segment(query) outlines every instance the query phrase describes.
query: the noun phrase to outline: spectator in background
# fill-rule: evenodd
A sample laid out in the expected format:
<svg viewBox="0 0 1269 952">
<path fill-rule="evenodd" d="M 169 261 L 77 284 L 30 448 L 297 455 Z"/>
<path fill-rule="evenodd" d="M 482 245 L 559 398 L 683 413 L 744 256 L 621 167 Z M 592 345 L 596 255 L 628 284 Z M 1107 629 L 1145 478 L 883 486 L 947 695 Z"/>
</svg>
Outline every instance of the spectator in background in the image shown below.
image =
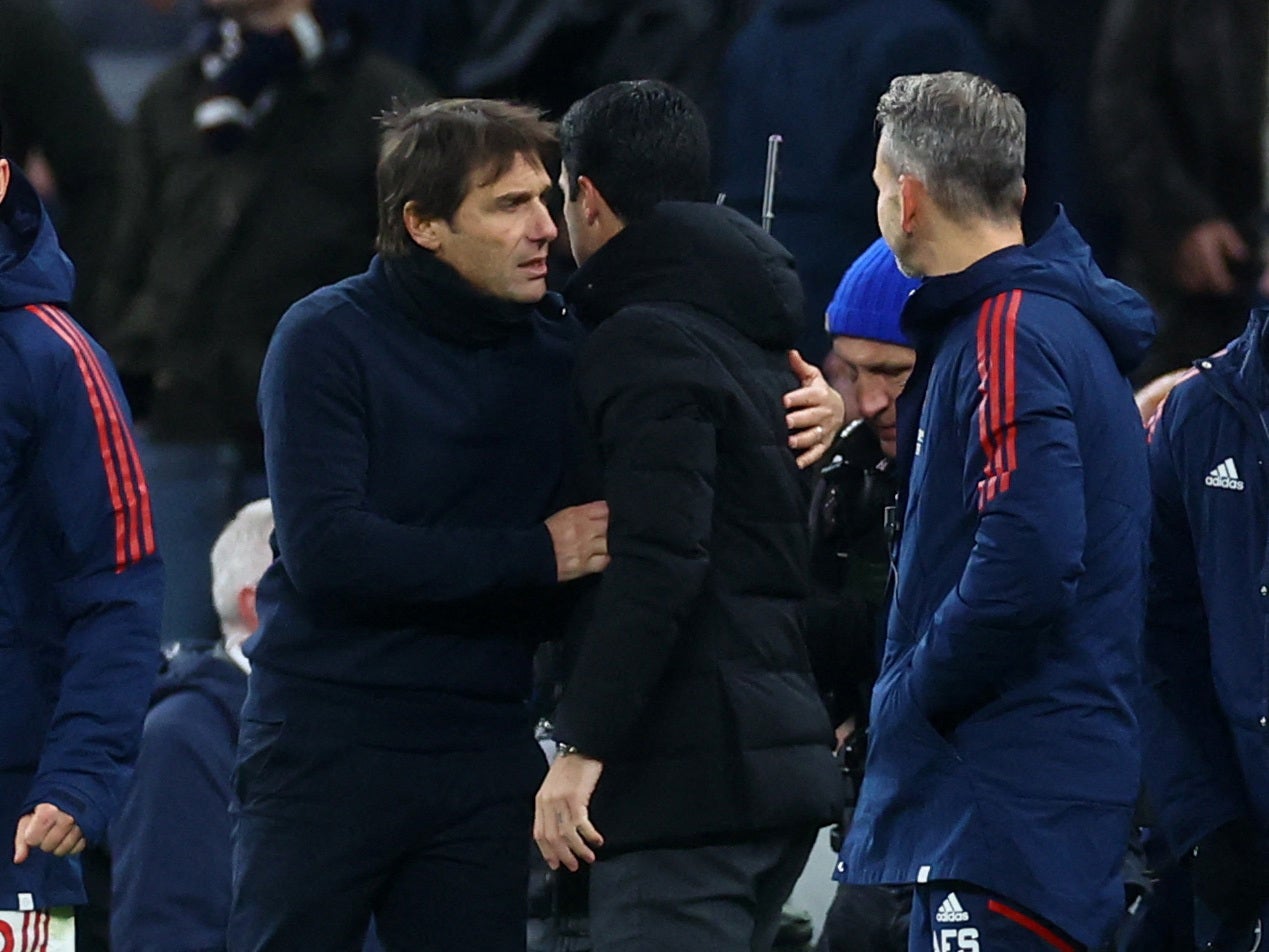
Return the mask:
<svg viewBox="0 0 1269 952">
<path fill-rule="evenodd" d="M 205 642 L 216 625 L 206 597 L 210 585 L 206 555 L 218 531 L 242 503 L 265 494 L 261 435 L 254 400 L 263 356 L 274 325 L 291 303 L 318 287 L 360 270 L 373 252 L 377 116 L 395 100 L 422 99 L 427 91 L 408 70 L 362 48 L 340 19 L 326 19 L 310 0 L 206 0 L 221 15 L 205 49 L 164 72 L 148 90 L 139 108 L 124 168 L 123 208 L 110 242 L 109 269 L 99 299 L 100 334 L 119 365 L 146 425 L 142 449 L 151 478 L 157 525 L 168 566 L 168 592 L 164 608 L 164 640 Z"/>
<path fill-rule="evenodd" d="M 760 217 L 768 136 L 777 133 L 783 136 L 772 233 L 793 252 L 805 293 L 804 322 L 797 346 L 812 362 L 822 361 L 829 347 L 823 324 L 826 308 L 841 275 L 842 262 L 856 259 L 875 238 L 875 190 L 868 176 L 875 148 L 874 107 L 893 76 L 952 68 L 990 74 L 987 57 L 973 27 L 941 0 L 768 0 L 732 43 L 723 65 L 721 121 L 716 125 L 716 179 L 729 204 L 756 221 Z"/>
<path fill-rule="evenodd" d="M 135 780 L 110 831 L 113 890 L 111 914 L 111 946 L 114 952 L 225 948 L 231 889 L 230 783 L 236 752 L 241 708 L 246 695 L 248 666 L 241 644 L 257 629 L 256 585 L 273 557 L 268 543 L 274 520 L 268 499 L 260 499 L 244 507 L 224 529 L 211 552 L 212 595 L 220 622 L 220 641 L 213 652 L 177 651 L 169 660 L 158 681 L 145 722 Z"/>
<path fill-rule="evenodd" d="M 1263 143 L 1269 40 L 1269 6 L 1259 0 L 1218 0 L 1198 5 L 1180 0 L 1109 0 L 1093 80 L 1092 118 L 1106 176 L 1125 218 L 1123 274 L 1146 293 L 1162 317 L 1159 340 L 1137 375 L 1142 382 L 1216 350 L 1238 334 L 1260 278 L 1265 179 Z"/>
<path fill-rule="evenodd" d="M 1148 694 L 1144 698 L 1145 780 L 1157 821 L 1154 828 L 1172 860 L 1185 860 L 1196 898 L 1194 947 L 1227 950 L 1253 949 L 1269 922 L 1269 760 L 1264 739 L 1269 717 L 1266 688 L 1266 618 L 1269 614 L 1269 490 L 1263 462 L 1269 458 L 1269 310 L 1256 309 L 1229 350 L 1201 361 L 1167 396 L 1149 425 L 1149 460 L 1154 503 L 1149 596 L 1144 643 Z"/>
<path fill-rule="evenodd" d="M 74 310 L 93 329 L 92 297 L 103 265 L 109 227 L 115 218 L 116 185 L 122 131 L 108 109 L 85 62 L 83 50 L 46 0 L 0 0 L 0 120 L 5 123 L 8 157 L 20 166 L 47 173 L 38 179 L 43 199 L 54 207 L 62 246 L 76 267 L 77 282 L 72 302 Z"/>
<path fill-rule="evenodd" d="M 0 419 L 0 581 L 5 594 L 0 633 L 0 815 L 14 849 L 0 866 L 0 942 L 39 936 L 48 952 L 72 952 L 75 939 L 69 906 L 85 901 L 77 855 L 89 843 L 100 843 L 127 787 L 158 659 L 158 625 L 162 583 L 146 485 L 119 384 L 104 353 L 62 309 L 70 299 L 74 271 L 33 188 L 7 159 L 0 158 Z M 0 37 L 11 25 L 0 17 Z"/>
<path fill-rule="evenodd" d="M 1125 898 L 1120 873 L 1138 791 L 1140 753 L 1134 713 L 1149 511 L 1144 438 L 1126 373 L 1134 368 L 1153 338 L 1154 316 L 1136 293 L 1102 276 L 1082 239 L 1061 214 L 1035 244 L 1023 243 L 1025 114 L 1018 100 L 978 76 L 947 73 L 897 78 L 877 105 L 880 134 L 874 171 L 880 229 L 904 272 L 926 278 L 904 307 L 903 328 L 916 346 L 917 364 L 897 404 L 901 520 L 884 661 L 872 698 L 866 777 L 836 875 L 849 883 L 915 883 L 910 948 L 978 946 L 996 950 L 1100 948 L 1118 922 Z"/>
<path fill-rule="evenodd" d="M 827 310 L 827 331 L 863 418 L 847 427 L 828 455 L 829 461 L 821 470 L 811 512 L 814 597 L 808 607 L 808 644 L 817 678 L 828 696 L 833 722 L 838 726 L 839 758 L 850 785 L 843 825 L 848 827 L 863 770 L 870 696 L 882 651 L 889 561 L 886 513 L 894 508 L 898 484 L 893 465 L 896 448 L 896 401 L 915 365 L 916 353 L 899 323 L 903 308 L 919 280 L 902 275 L 884 239 L 877 239 L 846 271 Z M 818 952 L 906 952 L 911 888 L 839 884 L 817 945 Z M 840 849 L 840 836 L 834 837 L 834 849 Z"/>
</svg>

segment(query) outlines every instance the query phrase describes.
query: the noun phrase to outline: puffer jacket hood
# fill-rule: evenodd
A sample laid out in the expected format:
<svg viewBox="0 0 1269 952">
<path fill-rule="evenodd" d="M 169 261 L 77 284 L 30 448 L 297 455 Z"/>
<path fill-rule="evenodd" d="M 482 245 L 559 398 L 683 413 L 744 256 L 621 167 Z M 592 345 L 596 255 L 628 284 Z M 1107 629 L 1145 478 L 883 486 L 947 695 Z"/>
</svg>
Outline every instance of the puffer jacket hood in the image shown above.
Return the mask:
<svg viewBox="0 0 1269 952">
<path fill-rule="evenodd" d="M 33 187 L 17 167 L 11 164 L 9 188 L 0 207 L 0 311 L 34 304 L 68 305 L 75 285 L 74 267 L 60 247 L 56 231 Z"/>
<path fill-rule="evenodd" d="M 968 305 L 1007 290 L 1018 289 L 1042 294 L 1071 303 L 1092 323 L 1107 343 L 1120 371 L 1127 375 L 1139 365 L 1155 336 L 1156 321 L 1154 313 L 1135 291 L 1105 275 L 1093 259 L 1091 249 L 1069 221 L 1060 205 L 1053 224 L 1033 245 L 1005 248 L 954 274 L 927 279 L 911 296 L 902 320 L 903 330 L 919 343 L 940 333 L 948 314 L 964 314 Z"/>
<path fill-rule="evenodd" d="M 732 209 L 707 203 L 663 202 L 648 219 L 632 223 L 600 249 L 571 278 L 564 293 L 586 323 L 594 326 L 626 306 L 654 302 L 680 303 L 697 307 L 719 318 L 765 349 L 792 348 L 801 324 L 802 292 L 790 252 L 748 219 Z"/>
</svg>

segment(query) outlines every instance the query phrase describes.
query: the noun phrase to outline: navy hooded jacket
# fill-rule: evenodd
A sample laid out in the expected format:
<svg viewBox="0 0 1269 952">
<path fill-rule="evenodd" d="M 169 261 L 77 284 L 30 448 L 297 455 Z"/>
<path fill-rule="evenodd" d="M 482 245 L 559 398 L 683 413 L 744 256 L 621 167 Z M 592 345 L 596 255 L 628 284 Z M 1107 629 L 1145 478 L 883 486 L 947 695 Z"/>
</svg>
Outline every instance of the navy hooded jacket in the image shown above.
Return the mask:
<svg viewBox="0 0 1269 952">
<path fill-rule="evenodd" d="M 1035 245 L 1008 247 L 955 274 L 929 279 L 909 298 L 902 325 L 917 347 L 918 362 L 899 402 L 899 456 L 904 514 L 883 668 L 872 697 L 870 745 L 864 784 L 836 877 L 866 884 L 964 880 L 1020 903 L 1093 948 L 1117 921 L 1124 897 L 1118 876 L 1139 784 L 1139 741 L 1132 701 L 1139 682 L 1137 651 L 1142 621 L 1149 507 L 1144 434 L 1125 373 L 1139 361 L 1153 337 L 1154 315 L 1135 292 L 1102 276 L 1083 241 L 1062 214 Z"/>
<path fill-rule="evenodd" d="M 161 577 L 146 488 L 119 383 L 105 354 L 61 308 L 72 296 L 73 270 L 33 189 L 16 170 L 0 210 L 0 531 L 0 829 L 9 843 L 20 817 L 46 801 L 72 816 L 89 842 L 100 842 L 126 788 L 159 659 L 158 634 Z M 0 870 L 0 909 L 45 908 L 84 901 L 77 860 L 33 850 L 20 867 L 7 855 Z"/>
<path fill-rule="evenodd" d="M 231 779 L 237 748 L 240 713 L 247 689 L 247 674 L 222 652 L 177 652 L 160 676 L 145 724 L 135 781 L 111 830 L 112 868 L 111 947 L 118 952 L 160 949 L 223 949 L 231 899 Z"/>
<path fill-rule="evenodd" d="M 1269 836 L 1269 555 L 1269 490 L 1263 465 L 1269 457 L 1269 310 L 1254 310 L 1245 332 L 1220 354 L 1198 362 L 1195 372 L 1174 389 L 1151 421 L 1148 452 L 1154 500 L 1149 597 L 1144 645 L 1149 693 L 1144 697 L 1142 718 L 1146 758 L 1145 777 L 1159 828 L 1175 856 L 1227 821 L 1245 815 Z"/>
</svg>

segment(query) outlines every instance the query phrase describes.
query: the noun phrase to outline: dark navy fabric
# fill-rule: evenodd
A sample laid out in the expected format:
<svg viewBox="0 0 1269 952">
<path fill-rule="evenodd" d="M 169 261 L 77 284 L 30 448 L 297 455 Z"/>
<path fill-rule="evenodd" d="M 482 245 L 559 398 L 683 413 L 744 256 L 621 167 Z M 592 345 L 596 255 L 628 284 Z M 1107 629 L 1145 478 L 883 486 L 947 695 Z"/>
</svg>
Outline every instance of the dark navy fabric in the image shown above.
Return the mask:
<svg viewBox="0 0 1269 952">
<path fill-rule="evenodd" d="M 1269 840 L 1269 551 L 1269 487 L 1264 466 L 1269 457 L 1269 372 L 1266 368 L 1269 310 L 1254 310 L 1244 333 L 1218 355 L 1198 362 L 1192 375 L 1173 390 L 1150 424 L 1149 455 L 1154 502 L 1149 600 L 1144 644 L 1150 693 L 1145 697 L 1146 777 L 1159 825 L 1174 855 L 1181 855 L 1206 834 L 1236 817 L 1249 816 Z"/>
<path fill-rule="evenodd" d="M 468 748 L 507 742 L 506 729 L 530 730 L 524 701 L 530 693 L 533 649 L 553 628 L 556 571 L 553 545 L 543 521 L 557 506 L 569 448 L 565 438 L 574 350 L 580 328 L 550 296 L 501 342 L 472 346 L 437 336 L 446 327 L 470 326 L 491 301 L 457 288 L 458 276 L 438 261 L 412 301 L 389 279 L 384 259 L 376 258 L 368 271 L 301 299 L 283 318 L 269 348 L 259 391 L 279 557 L 259 584 L 261 631 L 249 651 L 254 666 L 249 704 L 264 719 L 305 706 L 364 739 L 422 748 Z"/>
<path fill-rule="evenodd" d="M 797 345 L 809 359 L 819 360 L 829 348 L 824 328 L 825 311 L 844 270 L 877 236 L 874 208 L 876 191 L 871 179 L 876 147 L 874 124 L 877 101 L 895 75 L 958 69 L 989 75 L 993 72 L 971 24 L 946 5 L 935 0 L 768 0 L 738 35 L 727 53 L 722 78 L 724 105 L 715 152 L 719 183 L 728 203 L 755 221 L 761 215 L 768 135 L 782 135 L 772 234 L 793 253 L 805 294 L 804 320 Z"/>
<path fill-rule="evenodd" d="M 0 827 L 10 845 L 19 817 L 45 801 L 72 815 L 89 842 L 100 843 L 126 789 L 158 661 L 158 614 L 162 583 L 145 486 L 131 436 L 129 412 L 107 356 L 60 307 L 71 298 L 74 272 L 32 187 L 14 168 L 9 192 L 0 208 L 0 510 Z M 78 861 L 33 850 L 24 865 L 14 866 L 9 852 L 0 864 L 0 909 L 16 909 L 22 893 L 38 908 L 84 902 Z"/>
<path fill-rule="evenodd" d="M 894 883 L 958 879 L 1010 896 L 1087 944 L 1096 946 L 1117 920 L 1124 897 L 1118 876 L 1139 784 L 1139 737 L 1131 702 L 1140 686 L 1137 657 L 1144 606 L 1149 499 L 1144 432 L 1124 373 L 1139 362 L 1154 334 L 1154 315 L 1134 291 L 1101 275 L 1083 241 L 1061 214 L 1036 244 L 1002 249 L 957 274 L 927 279 L 909 300 L 902 325 L 917 347 L 918 363 L 899 402 L 899 457 L 903 519 L 883 669 L 872 698 L 870 746 L 861 796 L 836 876 L 857 883 Z"/>
<path fill-rule="evenodd" d="M 1003 952 L 1082 952 L 1083 948 L 1053 926 L 1009 899 L 958 882 L 917 885 L 914 892 L 909 942 L 906 948 L 911 952 Z"/>
<path fill-rule="evenodd" d="M 236 753 L 240 711 L 246 695 L 247 675 L 224 654 L 178 652 L 160 675 L 152 707 L 146 718 L 134 783 L 117 818 L 110 828 L 112 871 L 111 946 L 115 952 L 143 952 L 156 949 L 223 949 L 229 912 L 231 882 L 230 783 Z"/>
<path fill-rule="evenodd" d="M 529 851 L 532 847 L 533 795 L 546 774 L 545 757 L 531 736 L 495 750 L 418 752 L 347 742 L 335 735 L 244 718 L 235 791 L 244 805 L 234 818 L 235 886 L 227 948 L 232 952 L 293 952 L 298 949 L 359 950 L 372 912 L 379 941 L 387 949 L 438 952 L 524 952 Z"/>
</svg>

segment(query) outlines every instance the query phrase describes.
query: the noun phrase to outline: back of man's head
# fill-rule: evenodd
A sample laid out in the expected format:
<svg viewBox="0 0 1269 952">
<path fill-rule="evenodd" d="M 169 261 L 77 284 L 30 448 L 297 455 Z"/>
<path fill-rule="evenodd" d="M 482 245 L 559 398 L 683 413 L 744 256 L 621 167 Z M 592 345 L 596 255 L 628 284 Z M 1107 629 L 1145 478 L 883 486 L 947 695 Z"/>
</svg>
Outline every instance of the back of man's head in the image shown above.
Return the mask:
<svg viewBox="0 0 1269 952">
<path fill-rule="evenodd" d="M 227 647 L 231 647 L 252 634 L 255 626 L 254 592 L 259 581 L 273 559 L 269 538 L 275 525 L 270 500 L 266 498 L 250 503 L 242 508 L 219 535 L 211 551 L 212 591 L 215 607 L 221 622 L 222 632 Z M 243 592 L 250 592 L 248 610 L 244 613 Z"/>
<path fill-rule="evenodd" d="M 1023 178 L 1026 137 L 1026 114 L 1019 100 L 982 77 L 960 71 L 896 77 L 878 102 L 877 121 L 881 136 L 880 155 L 896 175 L 911 174 L 923 182 L 929 194 L 948 217 L 963 223 L 978 217 L 1006 223 L 1019 217 L 1025 190 Z"/>
<path fill-rule="evenodd" d="M 530 158 L 548 168 L 558 159 L 555 127 L 536 108 L 495 100 L 473 99 L 447 99 L 385 114 L 377 173 L 379 225 L 376 245 L 381 254 L 391 257 L 405 256 L 414 245 L 403 218 L 406 204 L 413 201 L 418 217 L 450 221 L 472 187 L 494 181 L 511 168 L 519 154 Z"/>
<path fill-rule="evenodd" d="M 626 224 L 649 217 L 659 201 L 708 201 L 711 197 L 709 130 L 702 112 L 684 93 L 667 83 L 651 80 L 617 82 L 595 90 L 569 108 L 559 127 L 563 168 L 569 179 L 569 196 L 577 196 L 579 175 L 590 179 L 616 215 Z"/>
</svg>

